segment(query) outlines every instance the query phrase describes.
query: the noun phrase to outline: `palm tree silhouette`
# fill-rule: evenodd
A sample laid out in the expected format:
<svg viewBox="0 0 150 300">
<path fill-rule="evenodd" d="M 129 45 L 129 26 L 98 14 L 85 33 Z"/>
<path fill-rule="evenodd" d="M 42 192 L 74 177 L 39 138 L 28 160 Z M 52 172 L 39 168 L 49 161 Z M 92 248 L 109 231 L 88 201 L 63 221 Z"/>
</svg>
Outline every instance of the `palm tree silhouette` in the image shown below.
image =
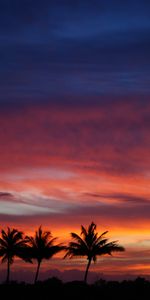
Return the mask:
<svg viewBox="0 0 150 300">
<path fill-rule="evenodd" d="M 99 256 L 107 254 L 111 255 L 113 253 L 111 252 L 120 251 L 125 251 L 124 247 L 118 245 L 117 241 L 108 242 L 108 238 L 104 236 L 109 232 L 107 231 L 103 232 L 100 236 L 97 231 L 96 233 L 96 226 L 92 221 L 87 230 L 82 224 L 81 227 L 81 233 L 79 237 L 79 235 L 75 233 L 71 233 L 71 238 L 72 236 L 73 241 L 70 242 L 68 247 L 65 248 L 67 252 L 64 258 L 68 257 L 72 258 L 75 257 L 79 257 L 86 256 L 88 261 L 86 269 L 84 278 L 84 282 L 87 282 L 87 279 L 88 271 L 92 261 L 92 259 L 95 263 L 98 255 Z"/>
<path fill-rule="evenodd" d="M 28 236 L 26 237 L 28 245 L 30 248 L 30 258 L 33 259 L 37 260 L 37 268 L 35 276 L 34 283 L 36 283 L 38 278 L 40 267 L 41 263 L 43 259 L 49 259 L 54 255 L 59 252 L 63 250 L 64 248 L 61 244 L 55 245 L 54 246 L 54 241 L 58 238 L 52 238 L 51 232 L 49 231 L 43 231 L 41 225 L 36 232 L 34 237 L 30 236 Z"/>
<path fill-rule="evenodd" d="M 2 258 L 2 263 L 5 262 L 7 262 L 7 269 L 6 282 L 9 283 L 10 275 L 10 266 L 14 261 L 14 257 L 16 256 L 21 258 L 24 260 L 29 262 L 31 260 L 27 258 L 26 259 L 25 250 L 26 246 L 26 242 L 24 238 L 23 237 L 23 232 L 19 231 L 16 229 L 12 229 L 8 227 L 7 230 L 8 231 L 1 230 L 0 245 L 0 255 Z"/>
</svg>

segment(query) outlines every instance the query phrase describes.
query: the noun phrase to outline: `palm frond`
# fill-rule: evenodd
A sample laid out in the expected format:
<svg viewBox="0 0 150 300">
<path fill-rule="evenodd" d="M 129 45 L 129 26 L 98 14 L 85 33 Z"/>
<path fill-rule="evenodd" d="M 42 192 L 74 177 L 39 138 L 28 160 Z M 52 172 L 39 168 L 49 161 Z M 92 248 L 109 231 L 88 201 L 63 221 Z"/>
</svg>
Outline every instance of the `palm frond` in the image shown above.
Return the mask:
<svg viewBox="0 0 150 300">
<path fill-rule="evenodd" d="M 1 230 L 2 238 L 3 240 L 7 242 L 8 240 L 8 236 L 4 230 L 3 229 Z"/>
<path fill-rule="evenodd" d="M 96 224 L 92 221 L 87 230 L 82 224 L 81 227 L 81 233 L 79 237 L 79 235 L 75 233 L 71 233 L 71 236 L 73 241 L 69 242 L 68 246 L 66 248 L 66 253 L 64 257 L 64 258 L 68 257 L 72 258 L 78 256 L 86 256 L 88 260 L 96 262 L 97 256 L 108 254 L 111 255 L 112 251 L 113 252 L 125 251 L 124 247 L 120 246 L 117 241 L 109 242 L 109 239 L 104 236 L 109 232 L 107 231 L 103 232 L 100 236 L 97 231 L 96 233 Z"/>
<path fill-rule="evenodd" d="M 96 225 L 93 221 L 89 226 L 88 228 L 88 232 L 89 234 L 93 233 L 96 229 Z"/>
<path fill-rule="evenodd" d="M 77 234 L 72 232 L 71 235 L 71 237 L 75 240 L 83 247 L 87 247 L 85 240 L 84 240 Z"/>
<path fill-rule="evenodd" d="M 95 243 L 95 244 L 97 247 L 101 247 L 105 245 L 108 241 L 107 237 L 106 239 L 102 239 L 98 240 L 98 238 Z"/>
<path fill-rule="evenodd" d="M 56 238 L 52 238 L 51 240 L 47 242 L 47 241 L 46 239 L 47 244 L 45 245 L 48 247 L 52 246 L 57 239 L 57 236 Z"/>
<path fill-rule="evenodd" d="M 7 247 L 7 241 L 1 238 L 0 239 L 0 247 L 5 247 L 3 248 Z"/>
<path fill-rule="evenodd" d="M 86 228 L 82 225 L 81 226 L 81 236 L 82 234 L 84 239 L 85 239 L 88 233 L 87 232 Z"/>
<path fill-rule="evenodd" d="M 30 260 L 35 259 L 39 262 L 40 262 L 44 259 L 48 259 L 51 258 L 51 257 L 64 249 L 64 246 L 61 244 L 54 245 L 56 244 L 54 244 L 57 238 L 53 238 L 50 231 L 43 231 L 41 226 L 40 226 L 33 237 L 32 236 L 28 236 L 25 238 L 29 247 L 29 249 L 27 249 L 28 253 L 28 256 L 32 259 Z"/>
</svg>

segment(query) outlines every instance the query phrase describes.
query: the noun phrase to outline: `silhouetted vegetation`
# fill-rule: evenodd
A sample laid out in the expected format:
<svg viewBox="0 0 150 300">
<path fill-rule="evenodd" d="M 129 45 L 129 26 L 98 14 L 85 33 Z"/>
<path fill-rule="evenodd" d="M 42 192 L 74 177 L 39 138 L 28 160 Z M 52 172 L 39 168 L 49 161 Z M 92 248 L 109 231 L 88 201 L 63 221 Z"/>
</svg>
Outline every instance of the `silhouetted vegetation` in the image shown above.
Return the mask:
<svg viewBox="0 0 150 300">
<path fill-rule="evenodd" d="M 26 256 L 27 250 L 27 246 L 28 248 L 26 241 L 23 237 L 23 232 L 19 231 L 16 229 L 12 229 L 8 227 L 7 230 L 8 231 L 1 230 L 0 247 L 0 257 L 2 257 L 2 263 L 6 262 L 7 264 L 7 269 L 6 282 L 9 283 L 10 273 L 10 265 L 14 262 L 14 258 L 17 257 L 19 257 L 24 260 L 28 262 L 30 262 L 30 258 Z"/>
<path fill-rule="evenodd" d="M 115 281 L 106 281 L 102 279 L 97 280 L 94 284 L 87 284 L 86 281 L 89 268 L 92 261 L 96 261 L 97 256 L 107 254 L 111 255 L 114 251 L 122 251 L 126 250 L 115 241 L 109 242 L 106 237 L 107 231 L 99 235 L 96 231 L 96 225 L 92 222 L 87 229 L 83 226 L 81 226 L 81 237 L 75 233 L 71 233 L 72 240 L 66 248 L 60 244 L 55 244 L 56 238 L 53 238 L 49 231 L 43 231 L 40 226 L 33 236 L 24 237 L 23 232 L 8 227 L 7 230 L 1 230 L 0 245 L 0 252 L 1 262 L 7 262 L 7 274 L 5 283 L 0 284 L 0 295 L 5 299 L 25 300 L 26 299 L 46 300 L 51 299 L 84 299 L 88 300 L 101 299 L 105 300 L 109 299 L 121 300 L 125 299 L 132 300 L 141 300 L 148 299 L 150 294 L 150 282 L 140 277 L 133 281 L 129 280 L 125 280 L 121 282 Z M 65 257 L 76 257 L 83 256 L 87 257 L 88 262 L 85 274 L 84 281 L 75 281 L 64 283 L 59 279 L 54 277 L 43 281 L 37 281 L 40 267 L 43 259 L 49 259 L 61 250 L 65 250 L 66 254 Z M 37 261 L 37 267 L 34 284 L 28 284 L 24 282 L 19 283 L 10 281 L 10 266 L 14 261 L 15 256 L 31 263 L 35 260 Z"/>
<path fill-rule="evenodd" d="M 121 282 L 111 281 L 99 280 L 93 284 L 89 285 L 83 282 L 77 281 L 70 282 L 64 283 L 60 280 L 56 278 L 51 278 L 42 282 L 38 282 L 34 285 L 23 283 L 11 282 L 8 289 L 7 284 L 0 284 L 0 295 L 4 295 L 3 298 L 7 300 L 8 299 L 22 300 L 31 299 L 41 300 L 62 299 L 71 300 L 69 299 L 98 300 L 106 300 L 110 299 L 121 300 L 142 300 L 149 299 L 150 291 L 150 282 L 142 278 L 137 278 L 136 280 L 132 281 L 125 280 Z"/>
<path fill-rule="evenodd" d="M 42 231 L 41 225 L 36 232 L 34 237 L 30 236 L 27 236 L 26 239 L 27 245 L 29 246 L 27 250 L 28 252 L 27 256 L 28 258 L 37 260 L 37 271 L 36 271 L 34 283 L 36 283 L 36 282 L 38 278 L 40 266 L 42 262 L 43 259 L 49 259 L 56 254 L 64 249 L 64 248 L 61 244 L 55 245 L 54 244 L 56 238 L 52 238 L 51 232 L 47 231 Z"/>
<path fill-rule="evenodd" d="M 87 261 L 88 261 L 85 273 L 84 280 L 86 283 L 87 279 L 88 271 L 92 261 L 96 262 L 97 256 L 101 256 L 107 254 L 111 255 L 113 251 L 114 252 L 125 251 L 123 247 L 118 245 L 117 241 L 108 242 L 108 238 L 104 237 L 108 232 L 109 231 L 104 232 L 99 236 L 97 231 L 96 233 L 96 226 L 97 225 L 92 222 L 87 229 L 82 225 L 81 226 L 81 233 L 79 237 L 79 235 L 75 233 L 71 233 L 71 237 L 73 241 L 70 242 L 68 247 L 67 248 L 67 252 L 65 256 L 65 259 L 68 255 L 70 258 L 77 257 L 87 257 Z"/>
<path fill-rule="evenodd" d="M 13 229 L 7 228 L 7 231 L 1 230 L 0 245 L 0 255 L 2 262 L 7 262 L 7 272 L 6 283 L 9 284 L 10 270 L 10 266 L 14 261 L 15 256 L 20 258 L 27 262 L 31 263 L 35 260 L 37 260 L 37 268 L 34 283 L 37 283 L 41 263 L 43 259 L 49 259 L 62 250 L 66 250 L 66 254 L 64 258 L 68 257 L 87 257 L 88 262 L 84 278 L 84 282 L 86 283 L 89 268 L 92 261 L 96 262 L 97 256 L 99 256 L 107 254 L 111 255 L 114 251 L 123 251 L 125 250 L 122 246 L 118 245 L 117 241 L 108 242 L 108 240 L 105 236 L 107 231 L 103 232 L 100 237 L 96 231 L 96 225 L 92 222 L 87 229 L 81 224 L 81 236 L 75 233 L 71 233 L 72 240 L 67 247 L 60 244 L 55 245 L 56 238 L 53 238 L 50 231 L 42 231 L 41 225 L 35 233 L 35 236 L 26 236 L 25 238 L 23 232 Z"/>
</svg>

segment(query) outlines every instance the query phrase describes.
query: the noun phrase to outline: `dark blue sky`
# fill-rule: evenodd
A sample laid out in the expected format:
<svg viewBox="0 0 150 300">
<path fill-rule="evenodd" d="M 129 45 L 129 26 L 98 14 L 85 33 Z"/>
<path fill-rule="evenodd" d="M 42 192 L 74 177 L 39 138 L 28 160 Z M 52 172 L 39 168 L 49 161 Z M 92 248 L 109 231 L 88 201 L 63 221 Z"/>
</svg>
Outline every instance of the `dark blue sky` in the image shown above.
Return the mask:
<svg viewBox="0 0 150 300">
<path fill-rule="evenodd" d="M 101 101 L 108 99 L 127 97 L 131 98 L 136 96 L 141 97 L 141 101 L 149 96 L 150 90 L 150 15 L 150 2 L 141 0 L 133 1 L 114 1 L 110 0 L 102 1 L 67 1 L 13 0 L 0 0 L 0 88 L 1 92 L 0 103 L 2 104 L 36 102 L 61 102 L 65 103 L 82 101 L 86 102 Z"/>
</svg>

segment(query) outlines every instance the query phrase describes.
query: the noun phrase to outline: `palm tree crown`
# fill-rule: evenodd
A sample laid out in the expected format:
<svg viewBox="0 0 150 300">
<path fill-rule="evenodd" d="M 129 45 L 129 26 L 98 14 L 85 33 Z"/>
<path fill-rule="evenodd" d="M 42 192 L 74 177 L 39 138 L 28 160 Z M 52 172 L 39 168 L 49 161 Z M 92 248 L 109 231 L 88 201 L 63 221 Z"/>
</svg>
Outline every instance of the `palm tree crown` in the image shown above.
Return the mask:
<svg viewBox="0 0 150 300">
<path fill-rule="evenodd" d="M 84 256 L 87 257 L 88 262 L 86 270 L 84 279 L 86 283 L 87 278 L 88 270 L 92 261 L 92 259 L 95 263 L 98 255 L 99 256 L 107 254 L 111 255 L 113 251 L 114 252 L 118 251 L 123 251 L 125 250 L 122 246 L 118 245 L 117 241 L 108 242 L 108 238 L 104 236 L 109 232 L 107 231 L 103 232 L 100 236 L 97 231 L 96 233 L 96 226 L 97 225 L 92 222 L 87 229 L 83 226 L 81 224 L 81 233 L 79 237 L 79 235 L 75 233 L 71 233 L 71 238 L 72 236 L 73 241 L 70 242 L 66 253 L 65 258 L 68 257 L 72 258 L 75 257 L 80 257 Z"/>
<path fill-rule="evenodd" d="M 37 281 L 40 267 L 40 265 L 43 259 L 49 259 L 54 255 L 59 252 L 63 249 L 63 246 L 61 244 L 55 245 L 54 244 L 56 238 L 53 238 L 50 231 L 43 231 L 41 225 L 36 232 L 34 237 L 30 236 L 28 236 L 26 237 L 29 248 L 30 258 L 32 259 L 36 259 L 38 263 L 37 271 L 36 274 L 35 278 L 35 282 Z"/>
<path fill-rule="evenodd" d="M 26 261 L 30 261 L 25 257 L 24 253 L 25 251 L 23 250 L 27 247 L 25 239 L 23 239 L 23 232 L 19 231 L 16 229 L 12 229 L 8 227 L 7 230 L 8 231 L 1 230 L 0 245 L 0 255 L 2 258 L 2 262 L 7 262 L 7 277 L 6 281 L 9 282 L 10 269 L 10 265 L 14 262 L 14 257 L 16 256 L 21 258 L 25 260 Z"/>
</svg>

